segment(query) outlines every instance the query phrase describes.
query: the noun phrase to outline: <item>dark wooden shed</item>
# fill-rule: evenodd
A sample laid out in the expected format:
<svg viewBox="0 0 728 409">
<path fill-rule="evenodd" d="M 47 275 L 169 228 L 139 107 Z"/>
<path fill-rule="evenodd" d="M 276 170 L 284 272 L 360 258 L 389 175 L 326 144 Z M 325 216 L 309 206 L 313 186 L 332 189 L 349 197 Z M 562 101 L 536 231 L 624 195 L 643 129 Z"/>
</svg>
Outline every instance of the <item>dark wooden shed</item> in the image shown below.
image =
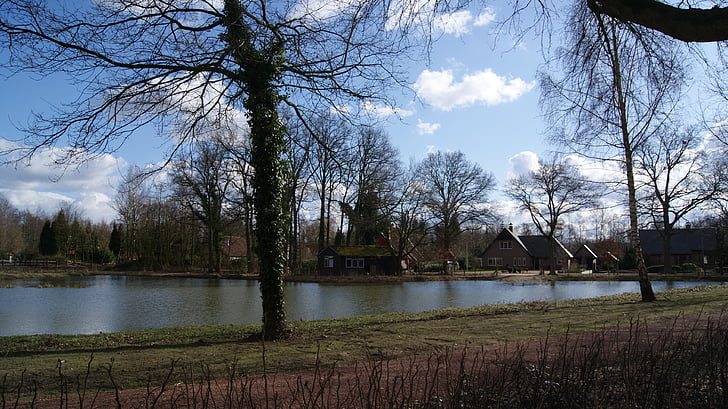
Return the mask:
<svg viewBox="0 0 728 409">
<path fill-rule="evenodd" d="M 318 254 L 317 267 L 317 272 L 322 275 L 393 275 L 397 273 L 399 264 L 397 257 L 391 247 L 387 246 L 369 246 L 358 245 L 354 246 L 329 246 L 324 249 Z"/>
</svg>

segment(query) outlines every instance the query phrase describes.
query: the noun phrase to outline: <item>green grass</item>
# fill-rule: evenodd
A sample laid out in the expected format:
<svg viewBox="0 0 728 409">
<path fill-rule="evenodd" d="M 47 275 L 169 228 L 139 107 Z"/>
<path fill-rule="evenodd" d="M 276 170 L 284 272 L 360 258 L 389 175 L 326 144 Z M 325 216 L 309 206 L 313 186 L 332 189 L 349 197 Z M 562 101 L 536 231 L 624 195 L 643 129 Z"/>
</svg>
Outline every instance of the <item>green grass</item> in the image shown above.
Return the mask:
<svg viewBox="0 0 728 409">
<path fill-rule="evenodd" d="M 36 381 L 41 394 L 53 394 L 58 383 L 59 371 L 71 378 L 82 378 L 90 367 L 89 382 L 108 382 L 108 371 L 110 367 L 119 386 L 125 389 L 159 384 L 169 372 L 171 364 L 201 366 L 222 377 L 233 361 L 240 372 L 255 374 L 263 373 L 263 353 L 268 372 L 305 370 L 320 365 L 346 365 L 373 359 L 384 359 L 427 354 L 458 346 L 476 347 L 555 335 L 567 332 L 573 333 L 628 324 L 636 320 L 647 322 L 724 311 L 728 302 L 728 286 L 706 286 L 660 292 L 655 303 L 641 303 L 638 294 L 626 294 L 592 299 L 551 302 L 537 302 L 443 310 L 413 314 L 390 314 L 350 318 L 290 323 L 291 337 L 282 341 L 263 344 L 256 339 L 260 326 L 216 326 L 184 327 L 79 336 L 49 335 L 0 337 L 0 381 L 5 376 L 7 385 L 16 385 L 22 377 Z"/>
</svg>

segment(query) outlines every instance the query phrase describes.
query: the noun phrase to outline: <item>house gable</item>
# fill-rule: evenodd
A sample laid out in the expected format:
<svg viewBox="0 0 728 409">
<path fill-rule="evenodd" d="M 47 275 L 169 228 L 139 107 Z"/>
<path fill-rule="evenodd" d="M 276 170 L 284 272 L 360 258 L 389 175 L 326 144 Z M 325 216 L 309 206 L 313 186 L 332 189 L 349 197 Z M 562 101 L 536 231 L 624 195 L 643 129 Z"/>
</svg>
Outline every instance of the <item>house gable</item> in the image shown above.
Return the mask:
<svg viewBox="0 0 728 409">
<path fill-rule="evenodd" d="M 583 268 L 590 270 L 597 270 L 597 261 L 599 257 L 597 255 L 588 245 L 584 244 L 574 253 L 574 257 L 579 265 Z"/>
<path fill-rule="evenodd" d="M 247 256 L 247 247 L 245 238 L 240 236 L 224 236 L 222 240 L 222 253 L 224 256 L 234 260 L 244 258 Z"/>
<path fill-rule="evenodd" d="M 518 268 L 530 269 L 532 266 L 532 256 L 527 248 L 518 236 L 513 233 L 509 228 L 504 228 L 486 248 L 481 256 L 484 265 L 489 268 L 499 268 L 507 266 Z"/>
<path fill-rule="evenodd" d="M 584 244 L 574 253 L 574 257 L 582 259 L 596 259 L 599 257 L 598 256 L 588 245 Z"/>
<path fill-rule="evenodd" d="M 504 228 L 486 248 L 482 255 L 483 263 L 486 267 L 491 268 L 510 267 L 532 269 L 537 269 L 544 265 L 549 263 L 549 240 L 543 236 L 518 236 L 509 228 Z M 566 258 L 567 262 L 574 256 L 556 239 L 556 251 L 554 256 L 558 258 Z"/>
</svg>

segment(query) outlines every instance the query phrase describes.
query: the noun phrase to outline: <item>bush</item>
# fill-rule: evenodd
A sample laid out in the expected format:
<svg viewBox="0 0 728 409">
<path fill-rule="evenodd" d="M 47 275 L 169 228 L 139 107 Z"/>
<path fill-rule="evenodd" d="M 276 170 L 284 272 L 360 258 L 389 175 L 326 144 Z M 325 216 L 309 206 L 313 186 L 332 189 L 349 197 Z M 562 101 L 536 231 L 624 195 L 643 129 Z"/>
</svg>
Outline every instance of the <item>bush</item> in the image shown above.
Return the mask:
<svg viewBox="0 0 728 409">
<path fill-rule="evenodd" d="M 438 272 L 442 271 L 442 264 L 440 263 L 424 263 L 420 266 L 422 267 L 421 272 Z"/>
<path fill-rule="evenodd" d="M 697 265 L 693 263 L 685 263 L 679 266 L 679 271 L 685 273 L 702 273 L 703 269 Z"/>
</svg>

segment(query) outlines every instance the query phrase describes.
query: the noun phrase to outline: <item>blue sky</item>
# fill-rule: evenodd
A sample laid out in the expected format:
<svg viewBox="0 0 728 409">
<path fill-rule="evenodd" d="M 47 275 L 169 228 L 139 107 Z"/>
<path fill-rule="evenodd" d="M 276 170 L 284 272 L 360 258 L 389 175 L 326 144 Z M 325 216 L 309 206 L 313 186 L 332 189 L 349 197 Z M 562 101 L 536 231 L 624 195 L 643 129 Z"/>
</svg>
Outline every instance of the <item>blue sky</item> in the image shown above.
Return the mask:
<svg viewBox="0 0 728 409">
<path fill-rule="evenodd" d="M 411 64 L 408 81 L 417 94 L 402 93 L 396 115 L 387 115 L 384 125 L 394 145 L 398 147 L 404 163 L 421 159 L 431 150 L 462 150 L 467 157 L 495 175 L 500 188 L 513 170 L 527 169 L 535 164 L 537 156 L 548 150 L 543 133 L 545 128 L 538 105 L 539 91 L 535 79 L 537 70 L 542 61 L 538 41 L 517 43 L 502 33 L 495 48 L 495 21 L 509 12 L 508 5 L 460 13 L 443 18 L 442 37 L 435 45 L 429 60 Z M 87 218 L 111 222 L 117 216 L 110 206 L 121 176 L 132 163 L 141 166 L 164 159 L 163 141 L 148 134 L 138 134 L 118 151 L 97 158 L 77 169 L 60 170 L 51 165 L 54 154 L 52 149 L 42 150 L 30 163 L 9 167 L 0 167 L 0 191 L 18 208 L 55 213 L 61 201 L 71 201 Z M 10 146 L 11 141 L 23 137 L 15 126 L 26 124 L 32 112 L 51 112 L 53 105 L 72 102 L 76 91 L 60 74 L 38 80 L 22 74 L 0 80 L 0 145 Z M 499 192 L 494 192 L 493 201 L 504 200 Z"/>
</svg>

